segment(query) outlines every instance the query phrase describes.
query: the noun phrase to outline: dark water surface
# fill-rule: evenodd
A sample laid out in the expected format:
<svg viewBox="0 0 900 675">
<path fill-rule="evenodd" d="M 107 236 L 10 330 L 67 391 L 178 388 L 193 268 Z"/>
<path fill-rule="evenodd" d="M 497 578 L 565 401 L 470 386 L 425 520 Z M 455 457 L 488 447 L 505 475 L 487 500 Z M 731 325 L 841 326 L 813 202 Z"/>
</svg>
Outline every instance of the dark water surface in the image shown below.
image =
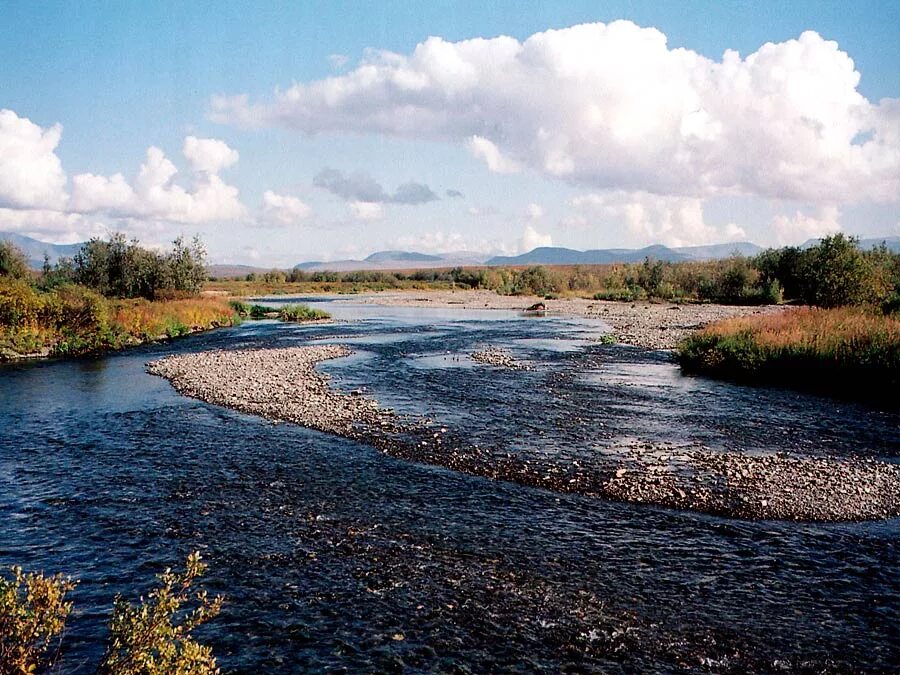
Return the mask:
<svg viewBox="0 0 900 675">
<path fill-rule="evenodd" d="M 276 424 L 181 397 L 164 380 L 144 374 L 145 362 L 171 353 L 223 348 L 333 342 L 349 345 L 356 354 L 322 365 L 340 389 L 366 388 L 382 405 L 434 418 L 488 448 L 588 462 L 610 446 L 631 440 L 760 451 L 871 455 L 896 462 L 900 453 L 900 415 L 773 389 L 752 389 L 681 376 L 665 354 L 590 342 L 603 328 L 600 324 L 558 319 L 527 319 L 500 312 L 449 312 L 337 305 L 328 309 L 350 322 L 308 327 L 263 321 L 98 358 L 9 366 L 0 369 L 0 564 L 64 573 L 80 579 L 66 640 L 66 672 L 89 672 L 103 650 L 109 607 L 118 591 L 135 598 L 160 570 L 199 548 L 210 565 L 208 588 L 228 595 L 222 615 L 200 631 L 227 672 L 370 671 L 402 672 L 573 671 L 888 671 L 900 668 L 900 521 L 826 525 L 740 521 L 538 490 L 391 459 L 369 447 L 286 424 Z M 491 344 L 535 365 L 532 371 L 505 371 L 474 364 L 464 354 Z"/>
</svg>

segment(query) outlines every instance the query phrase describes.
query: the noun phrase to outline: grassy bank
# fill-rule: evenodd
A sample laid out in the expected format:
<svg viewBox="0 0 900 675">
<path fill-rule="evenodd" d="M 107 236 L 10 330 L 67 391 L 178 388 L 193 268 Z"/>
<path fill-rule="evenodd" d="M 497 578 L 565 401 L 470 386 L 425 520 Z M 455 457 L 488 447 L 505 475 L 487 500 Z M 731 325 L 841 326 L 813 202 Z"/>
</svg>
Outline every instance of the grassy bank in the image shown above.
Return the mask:
<svg viewBox="0 0 900 675">
<path fill-rule="evenodd" d="M 712 324 L 683 341 L 677 352 L 683 371 L 751 383 L 772 384 L 816 390 L 848 397 L 878 400 L 893 405 L 900 403 L 897 387 L 900 383 L 900 319 L 863 308 L 848 307 L 832 309 L 803 308 L 770 315 L 759 315 L 730 319 Z"/>
<path fill-rule="evenodd" d="M 24 355 L 74 355 L 123 347 L 235 323 L 238 317 L 226 300 L 218 298 L 191 298 L 151 301 L 144 299 L 115 299 L 107 298 L 83 286 L 66 284 L 44 292 L 21 280 L 0 278 L 0 361 Z"/>
</svg>

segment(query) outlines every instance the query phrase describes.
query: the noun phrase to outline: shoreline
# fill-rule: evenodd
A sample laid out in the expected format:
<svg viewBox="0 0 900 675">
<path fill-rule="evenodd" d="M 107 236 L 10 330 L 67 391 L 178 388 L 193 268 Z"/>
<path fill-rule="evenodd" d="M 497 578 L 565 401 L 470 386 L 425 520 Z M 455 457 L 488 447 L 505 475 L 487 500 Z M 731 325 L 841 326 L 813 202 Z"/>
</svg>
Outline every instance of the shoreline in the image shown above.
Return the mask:
<svg viewBox="0 0 900 675">
<path fill-rule="evenodd" d="M 148 373 L 166 378 L 180 394 L 268 419 L 289 422 L 367 444 L 394 458 L 438 466 L 477 476 L 562 492 L 754 520 L 774 519 L 813 522 L 838 522 L 888 519 L 900 515 L 900 467 L 873 459 L 772 454 L 761 456 L 702 448 L 676 448 L 639 442 L 617 450 L 619 458 L 599 458 L 596 466 L 584 467 L 564 459 L 525 459 L 469 444 L 461 434 L 435 420 L 401 414 L 380 407 L 376 399 L 339 390 L 331 385 L 329 376 L 315 370 L 318 362 L 350 355 L 352 350 L 338 344 L 283 348 L 203 352 L 169 356 L 148 364 Z"/>
<path fill-rule="evenodd" d="M 715 321 L 740 316 L 776 313 L 789 308 L 783 305 L 764 305 L 758 306 L 703 304 L 679 304 L 668 302 L 624 302 L 574 298 L 544 299 L 537 296 L 504 296 L 488 290 L 417 290 L 413 291 L 383 291 L 350 295 L 321 295 L 341 304 L 357 304 L 383 306 L 433 308 L 463 310 L 499 310 L 523 312 L 538 301 L 546 304 L 545 316 L 601 320 L 609 326 L 618 343 L 653 350 L 674 350 L 680 341 L 695 331 Z M 284 299 L 292 296 L 265 296 L 265 299 Z M 303 295 L 312 299 L 316 294 Z"/>
</svg>

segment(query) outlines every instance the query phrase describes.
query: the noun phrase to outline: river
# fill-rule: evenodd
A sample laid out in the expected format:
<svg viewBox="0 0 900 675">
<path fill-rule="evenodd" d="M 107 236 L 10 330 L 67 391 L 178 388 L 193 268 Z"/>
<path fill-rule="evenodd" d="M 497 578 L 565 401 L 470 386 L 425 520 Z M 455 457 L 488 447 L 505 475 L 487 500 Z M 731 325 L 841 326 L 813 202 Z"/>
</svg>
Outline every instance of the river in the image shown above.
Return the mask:
<svg viewBox="0 0 900 675">
<path fill-rule="evenodd" d="M 336 343 L 351 346 L 354 355 L 320 365 L 340 390 L 363 389 L 388 408 L 433 419 L 499 451 L 590 462 L 593 456 L 628 441 L 765 451 L 866 455 L 896 462 L 900 456 L 900 414 L 804 394 L 682 377 L 667 354 L 599 343 L 600 322 L 557 318 L 528 318 L 500 311 L 427 310 L 323 303 L 342 323 L 302 326 L 264 320 L 99 357 L 7 365 L 0 372 L 0 564 L 64 573 L 80 580 L 64 644 L 65 672 L 90 672 L 103 650 L 110 607 L 117 592 L 136 599 L 159 571 L 199 549 L 210 566 L 205 585 L 227 599 L 221 615 L 199 631 L 226 672 L 301 671 L 464 672 L 594 670 L 629 672 L 659 671 L 886 670 L 900 666 L 900 520 L 822 524 L 738 520 L 532 488 L 394 459 L 370 447 L 288 424 L 277 424 L 179 396 L 165 380 L 145 374 L 146 362 L 170 354 L 221 348 Z M 509 372 L 474 363 L 465 354 L 488 345 L 504 347 L 534 368 Z"/>
</svg>

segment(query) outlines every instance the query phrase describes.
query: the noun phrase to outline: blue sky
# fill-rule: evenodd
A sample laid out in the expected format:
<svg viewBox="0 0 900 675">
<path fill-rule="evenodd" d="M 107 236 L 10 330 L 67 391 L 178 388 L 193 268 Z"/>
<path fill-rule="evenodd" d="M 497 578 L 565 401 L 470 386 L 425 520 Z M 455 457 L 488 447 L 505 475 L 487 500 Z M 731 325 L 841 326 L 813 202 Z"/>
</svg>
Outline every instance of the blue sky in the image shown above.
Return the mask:
<svg viewBox="0 0 900 675">
<path fill-rule="evenodd" d="M 22 157 L 37 155 L 26 143 L 37 142 L 45 156 L 4 181 L 0 159 L 0 227 L 62 242 L 118 229 L 155 244 L 179 233 L 202 233 L 214 260 L 285 266 L 309 258 L 359 256 L 387 247 L 517 252 L 532 245 L 552 243 L 580 248 L 748 239 L 769 246 L 836 230 L 865 235 L 900 235 L 896 128 L 900 125 L 900 2 L 772 2 L 644 2 L 376 3 L 56 3 L 6 2 L 0 30 L 0 107 L 12 112 L 4 129 Z M 563 31 L 493 72 L 499 52 L 484 54 L 458 46 L 463 39 L 509 36 L 520 43 L 551 29 Z M 179 173 L 160 171 L 158 184 L 141 188 L 137 175 L 151 145 L 161 150 Z M 570 26 L 627 19 L 636 29 L 596 30 L 577 39 Z M 402 183 L 425 187 L 437 198 L 406 204 L 394 194 Z M 434 59 L 417 63 L 413 51 L 431 35 L 443 39 Z M 478 75 L 462 84 L 439 76 L 461 59 Z M 186 136 L 220 141 L 240 156 L 235 160 L 218 145 L 201 143 L 191 159 L 183 153 Z M 360 84 L 355 69 L 373 62 L 387 82 Z M 354 191 L 363 178 L 384 188 L 377 201 L 367 202 Z M 316 179 L 328 168 L 345 177 L 342 195 Z M 767 42 L 777 46 L 764 65 L 743 62 Z M 33 133 L 63 127 L 50 154 Z M 324 78 L 336 78 L 339 101 L 313 90 Z M 668 120 L 629 120 L 644 102 Z M 657 73 L 670 68 L 678 85 L 662 99 L 652 93 L 669 85 Z M 738 51 L 742 65 L 734 72 L 722 65 L 725 50 Z M 662 171 L 669 149 L 680 154 L 678 170 Z M 242 96 L 246 103 L 217 107 L 213 98 Z M 702 109 L 701 131 L 684 125 L 694 111 Z M 663 53 L 646 30 L 650 27 L 666 36 Z M 574 121 L 599 118 L 596 134 Z M 848 55 L 860 77 L 857 85 L 842 60 Z M 790 148 L 791 124 L 800 124 L 797 147 Z M 406 89 L 396 80 L 411 73 L 417 83 Z M 820 36 L 790 47 L 807 30 Z M 801 136 L 812 122 L 818 130 L 809 141 Z M 7 152 L 6 171 L 16 172 L 12 152 Z M 584 65 L 575 79 L 569 78 L 572 63 Z M 384 50 L 400 56 L 402 63 L 378 55 Z M 291 102 L 279 94 L 299 85 Z M 374 101 L 371 118 L 358 114 Z M 106 180 L 75 180 L 86 174 Z"/>
</svg>

